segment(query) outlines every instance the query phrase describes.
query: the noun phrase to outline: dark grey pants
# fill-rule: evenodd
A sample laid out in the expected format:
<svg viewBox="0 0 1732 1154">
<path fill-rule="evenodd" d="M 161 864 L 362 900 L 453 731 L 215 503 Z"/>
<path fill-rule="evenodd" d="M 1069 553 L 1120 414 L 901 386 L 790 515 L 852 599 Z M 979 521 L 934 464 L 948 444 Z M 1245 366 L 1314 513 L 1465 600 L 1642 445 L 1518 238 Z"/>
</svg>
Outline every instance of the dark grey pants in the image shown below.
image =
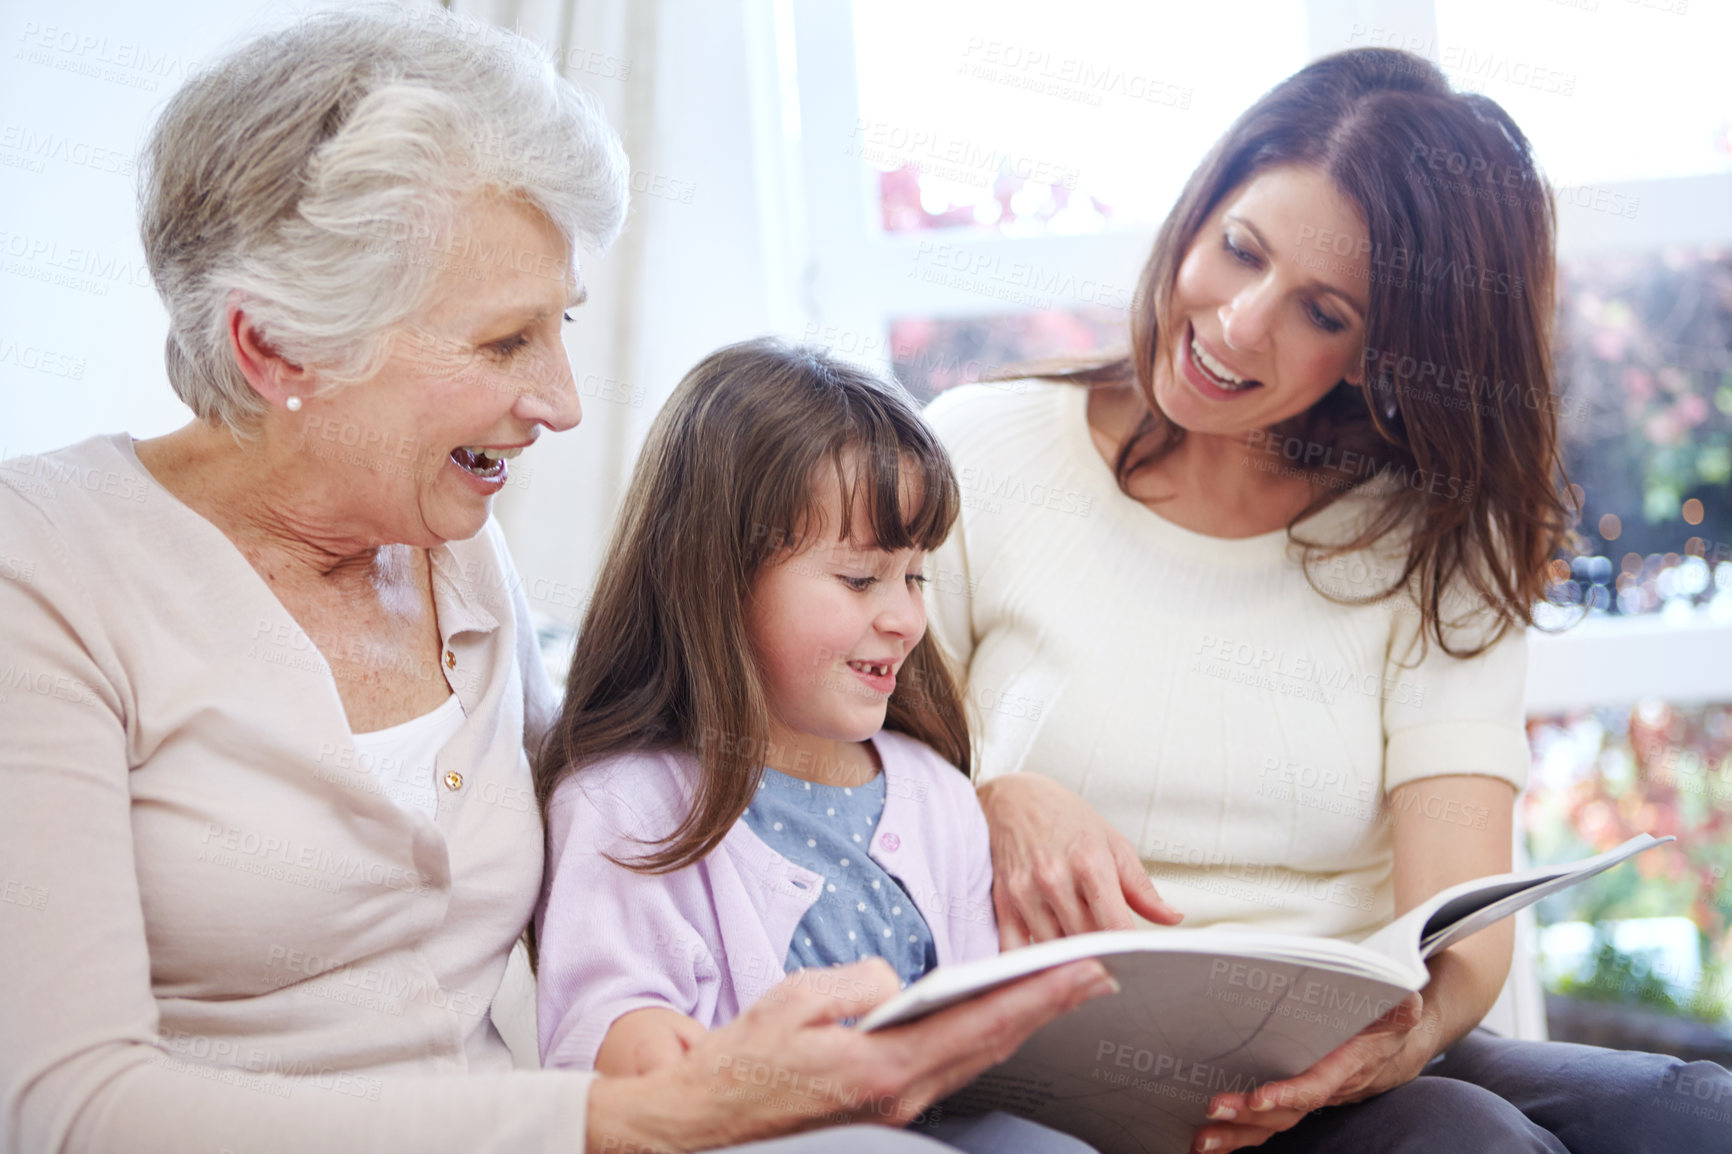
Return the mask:
<svg viewBox="0 0 1732 1154">
<path fill-rule="evenodd" d="M 1732 1074 L 1716 1063 L 1573 1044 L 1511 1041 L 1478 1029 L 1432 1062 L 1416 1080 L 1365 1102 L 1320 1110 L 1259 1148 L 1269 1154 L 1461 1154 L 1480 1151 L 1513 1154 L 1732 1154 Z"/>
</svg>

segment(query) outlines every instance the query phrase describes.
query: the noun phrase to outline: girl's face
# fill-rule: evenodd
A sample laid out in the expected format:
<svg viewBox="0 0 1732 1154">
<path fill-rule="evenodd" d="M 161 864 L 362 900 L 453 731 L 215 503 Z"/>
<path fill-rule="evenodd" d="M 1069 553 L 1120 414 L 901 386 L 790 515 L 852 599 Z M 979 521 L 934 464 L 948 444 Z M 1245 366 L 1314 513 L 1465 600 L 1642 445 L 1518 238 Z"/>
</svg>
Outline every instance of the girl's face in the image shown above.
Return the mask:
<svg viewBox="0 0 1732 1154">
<path fill-rule="evenodd" d="M 1203 225 L 1182 261 L 1163 323 L 1165 352 L 1153 375 L 1154 400 L 1163 414 L 1191 433 L 1239 437 L 1306 411 L 1342 380 L 1360 384 L 1369 280 L 1369 233 L 1354 205 L 1339 194 L 1326 174 L 1308 167 L 1282 167 L 1265 171 L 1228 196 Z"/>
<path fill-rule="evenodd" d="M 767 565 L 758 575 L 746 610 L 746 630 L 769 696 L 773 745 L 825 759 L 833 754 L 831 743 L 865 741 L 882 728 L 898 672 L 927 629 L 921 571 L 925 554 L 912 549 L 886 551 L 865 540 L 845 541 L 840 538 L 841 498 L 838 483 L 826 469 L 823 499 L 824 533 L 810 535 L 800 550 Z M 863 510 L 857 510 L 851 522 L 857 534 L 871 531 Z"/>
</svg>

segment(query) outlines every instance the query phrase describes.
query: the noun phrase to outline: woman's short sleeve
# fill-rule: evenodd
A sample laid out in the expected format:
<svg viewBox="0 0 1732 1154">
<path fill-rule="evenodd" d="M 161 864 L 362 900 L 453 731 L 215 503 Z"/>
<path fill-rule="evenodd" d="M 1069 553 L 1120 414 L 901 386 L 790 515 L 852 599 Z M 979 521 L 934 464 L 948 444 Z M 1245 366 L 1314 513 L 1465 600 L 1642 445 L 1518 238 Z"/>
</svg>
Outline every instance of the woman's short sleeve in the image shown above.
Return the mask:
<svg viewBox="0 0 1732 1154">
<path fill-rule="evenodd" d="M 1476 656 L 1459 658 L 1446 653 L 1433 635 L 1419 652 L 1420 615 L 1410 600 L 1401 600 L 1385 672 L 1383 714 L 1385 735 L 1384 784 L 1386 791 L 1420 778 L 1461 774 L 1497 777 L 1520 790 L 1526 783 L 1530 756 L 1525 726 L 1526 635 L 1518 624 Z M 1466 630 L 1450 630 L 1452 648 L 1474 635 Z M 1490 627 L 1481 625 L 1479 636 L 1485 636 Z"/>
</svg>

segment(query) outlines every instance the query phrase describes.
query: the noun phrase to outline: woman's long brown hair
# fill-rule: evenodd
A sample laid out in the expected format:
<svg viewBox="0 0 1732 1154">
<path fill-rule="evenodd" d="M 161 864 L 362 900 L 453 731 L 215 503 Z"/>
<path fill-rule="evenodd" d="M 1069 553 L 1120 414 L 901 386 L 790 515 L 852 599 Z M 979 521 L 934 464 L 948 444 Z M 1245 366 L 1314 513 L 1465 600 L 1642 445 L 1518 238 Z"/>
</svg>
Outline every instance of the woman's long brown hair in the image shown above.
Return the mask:
<svg viewBox="0 0 1732 1154">
<path fill-rule="evenodd" d="M 1293 528 L 1371 478 L 1312 477 L 1331 483 L 1289 523 L 1289 535 L 1302 547 L 1307 571 L 1317 562 L 1404 536 L 1405 560 L 1390 588 L 1357 599 L 1318 589 L 1334 601 L 1369 604 L 1410 589 L 1422 613 L 1421 635 L 1457 657 L 1481 653 L 1513 626 L 1533 624 L 1532 607 L 1545 596 L 1547 563 L 1568 538 L 1573 521 L 1560 454 L 1551 354 L 1555 277 L 1553 200 L 1521 131 L 1497 103 L 1479 94 L 1454 92 L 1435 65 L 1405 52 L 1373 47 L 1319 59 L 1275 87 L 1238 118 L 1197 168 L 1158 233 L 1134 295 L 1130 354 L 1102 361 L 1025 367 L 1018 371 L 1089 386 L 1135 383 L 1150 406 L 1114 461 L 1119 485 L 1174 452 L 1185 435 L 1152 404 L 1154 367 L 1170 358 L 1173 334 L 1163 329 L 1180 265 L 1207 220 L 1224 199 L 1261 173 L 1282 166 L 1306 166 L 1326 173 L 1367 224 L 1371 252 L 1341 251 L 1318 237 L 1312 241 L 1321 259 L 1370 261 L 1364 388 L 1342 382 L 1308 410 L 1268 433 L 1290 443 L 1327 446 L 1379 464 L 1375 474 L 1398 479 L 1353 541 L 1330 543 L 1302 540 Z M 1466 617 L 1446 621 L 1444 598 L 1452 590 L 1469 594 L 1476 615 L 1489 610 L 1491 628 L 1457 634 Z M 1442 494 L 1406 482 L 1412 478 L 1445 479 Z"/>
<path fill-rule="evenodd" d="M 745 606 L 762 568 L 798 550 L 810 534 L 822 532 L 821 481 L 831 471 L 842 489 L 842 539 L 869 539 L 886 550 L 937 548 L 959 512 L 960 496 L 948 456 L 905 393 L 866 372 L 814 350 L 765 339 L 729 346 L 710 355 L 684 377 L 652 426 L 620 513 L 601 575 L 581 624 L 561 714 L 534 759 L 535 787 L 544 815 L 555 786 L 566 776 L 622 751 L 672 749 L 692 754 L 701 768 L 691 807 L 679 826 L 645 855 L 620 864 L 650 874 L 677 870 L 708 855 L 743 813 L 760 780 L 770 727 L 766 693 L 747 638 Z M 934 641 L 927 635 L 909 652 L 888 705 L 886 727 L 918 738 L 968 774 L 971 750 L 961 695 Z"/>
</svg>

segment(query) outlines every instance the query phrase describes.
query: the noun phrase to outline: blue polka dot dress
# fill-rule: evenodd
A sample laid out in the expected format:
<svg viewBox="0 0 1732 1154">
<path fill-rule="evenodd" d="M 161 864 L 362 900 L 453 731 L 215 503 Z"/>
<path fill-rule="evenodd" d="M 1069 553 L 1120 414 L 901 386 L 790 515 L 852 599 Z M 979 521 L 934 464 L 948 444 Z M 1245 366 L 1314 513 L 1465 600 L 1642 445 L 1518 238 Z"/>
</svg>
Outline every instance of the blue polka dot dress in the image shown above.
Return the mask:
<svg viewBox="0 0 1732 1154">
<path fill-rule="evenodd" d="M 766 767 L 760 787 L 742 818 L 757 837 L 790 861 L 825 878 L 821 895 L 796 927 L 784 967 L 786 971 L 851 962 L 876 956 L 889 962 L 906 985 L 936 966 L 935 942 L 929 928 L 897 880 L 879 866 L 867 852 L 884 808 L 886 786 L 883 772 L 863 786 L 845 787 L 809 782 Z"/>
</svg>

